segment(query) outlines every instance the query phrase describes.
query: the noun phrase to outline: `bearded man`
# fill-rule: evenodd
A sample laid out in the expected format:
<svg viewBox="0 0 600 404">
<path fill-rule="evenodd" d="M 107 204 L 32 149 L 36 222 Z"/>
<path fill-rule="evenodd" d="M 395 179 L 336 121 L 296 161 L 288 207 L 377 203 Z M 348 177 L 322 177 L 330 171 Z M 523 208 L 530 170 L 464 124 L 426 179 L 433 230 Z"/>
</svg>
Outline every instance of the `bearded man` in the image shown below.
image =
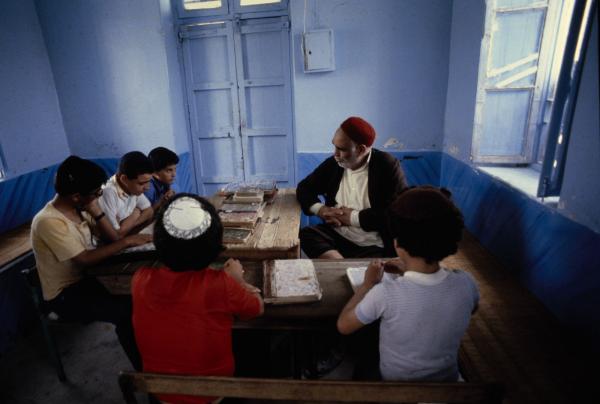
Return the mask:
<svg viewBox="0 0 600 404">
<path fill-rule="evenodd" d="M 407 187 L 405 176 L 398 160 L 388 153 L 376 149 L 372 147 L 376 137 L 375 129 L 364 119 L 357 117 L 350 117 L 344 121 L 336 131 L 333 137 L 334 154 L 317 167 L 313 172 L 297 185 L 297 198 L 305 215 L 317 215 L 325 222 L 316 226 L 304 227 L 300 232 L 300 240 L 302 249 L 309 258 L 337 259 L 352 258 L 395 256 L 391 238 L 387 236 L 385 212 L 397 193 Z M 324 197 L 324 204 L 318 197 Z"/>
</svg>

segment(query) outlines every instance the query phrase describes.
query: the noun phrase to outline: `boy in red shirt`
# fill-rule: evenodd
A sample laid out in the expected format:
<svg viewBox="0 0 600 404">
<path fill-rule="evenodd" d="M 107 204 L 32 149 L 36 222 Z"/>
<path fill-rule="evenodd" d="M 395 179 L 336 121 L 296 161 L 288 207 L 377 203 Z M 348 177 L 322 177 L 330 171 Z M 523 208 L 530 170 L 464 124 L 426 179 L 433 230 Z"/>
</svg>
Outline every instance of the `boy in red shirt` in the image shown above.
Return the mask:
<svg viewBox="0 0 600 404">
<path fill-rule="evenodd" d="M 258 289 L 246 283 L 243 278 L 243 270 L 239 261 L 231 259 L 225 263 L 223 270 L 212 269 L 208 265 L 221 253 L 223 228 L 220 219 L 213 206 L 203 198 L 189 194 L 178 194 L 160 210 L 154 229 L 154 241 L 161 261 L 166 266 L 159 268 L 141 268 L 135 273 L 132 284 L 133 308 L 133 322 L 136 339 L 142 358 L 144 372 L 149 372 L 188 375 L 232 376 L 234 372 L 234 363 L 231 338 L 234 316 L 247 320 L 263 313 L 263 303 Z M 171 403 L 206 403 L 213 399 L 184 396 L 162 395 L 158 399 Z"/>
</svg>

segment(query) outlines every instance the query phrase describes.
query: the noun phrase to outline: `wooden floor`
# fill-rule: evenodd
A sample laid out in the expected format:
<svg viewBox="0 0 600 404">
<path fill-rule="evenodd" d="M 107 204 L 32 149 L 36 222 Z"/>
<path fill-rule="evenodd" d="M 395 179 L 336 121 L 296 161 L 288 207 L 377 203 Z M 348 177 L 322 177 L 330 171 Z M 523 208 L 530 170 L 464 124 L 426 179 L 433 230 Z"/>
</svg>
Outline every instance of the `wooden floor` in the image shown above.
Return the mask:
<svg viewBox="0 0 600 404">
<path fill-rule="evenodd" d="M 590 382 L 599 383 L 591 378 L 592 358 L 581 353 L 582 347 L 577 345 L 576 339 L 559 326 L 556 320 L 538 300 L 517 281 L 507 268 L 503 266 L 471 236 L 467 235 L 457 254 L 444 261 L 445 266 L 465 270 L 473 274 L 478 284 L 481 295 L 479 310 L 474 314 L 460 350 L 461 371 L 469 381 L 500 381 L 506 385 L 505 403 L 565 403 L 596 402 L 599 395 L 595 394 L 596 399 L 581 401 L 587 390 L 597 389 Z M 600 374 L 595 368 L 595 375 Z"/>
</svg>

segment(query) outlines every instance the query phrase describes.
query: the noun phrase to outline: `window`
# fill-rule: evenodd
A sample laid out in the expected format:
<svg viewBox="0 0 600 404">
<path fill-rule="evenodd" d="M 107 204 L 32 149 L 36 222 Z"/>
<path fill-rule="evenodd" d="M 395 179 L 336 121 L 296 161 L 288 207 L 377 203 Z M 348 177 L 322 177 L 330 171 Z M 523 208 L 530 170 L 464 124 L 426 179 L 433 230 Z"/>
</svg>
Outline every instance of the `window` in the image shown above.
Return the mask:
<svg viewBox="0 0 600 404">
<path fill-rule="evenodd" d="M 192 17 L 224 16 L 233 13 L 248 13 L 287 9 L 288 0 L 177 0 L 178 15 L 183 18 Z"/>
<path fill-rule="evenodd" d="M 240 0 L 240 6 L 244 7 L 247 6 L 262 5 L 266 4 L 281 3 L 281 0 Z"/>
<path fill-rule="evenodd" d="M 199 10 L 218 9 L 222 7 L 222 3 L 221 0 L 183 0 L 183 6 L 185 10 Z"/>
<path fill-rule="evenodd" d="M 571 88 L 576 79 L 577 74 L 572 74 L 573 60 L 577 58 L 573 38 L 588 27 L 583 10 L 591 4 L 592 0 L 489 0 L 486 13 L 485 32 L 482 42 L 472 148 L 472 160 L 477 164 L 511 165 L 525 166 L 539 171 L 546 162 L 546 153 L 554 154 L 555 144 L 564 144 L 568 137 L 562 129 L 559 137 L 555 114 L 565 108 L 565 97 L 560 85 Z M 537 196 L 547 196 L 551 194 L 541 192 L 541 180 Z"/>
<path fill-rule="evenodd" d="M 560 32 L 559 27 L 569 26 L 563 22 L 570 16 L 569 1 L 553 0 L 546 1 L 526 0 L 494 0 L 488 2 L 485 33 L 482 45 L 472 151 L 473 161 L 477 163 L 531 164 L 538 160 L 537 147 L 540 143 L 540 136 L 547 121 L 557 77 L 556 69 L 560 67 L 566 34 Z M 556 67 L 551 61 L 556 54 Z"/>
</svg>

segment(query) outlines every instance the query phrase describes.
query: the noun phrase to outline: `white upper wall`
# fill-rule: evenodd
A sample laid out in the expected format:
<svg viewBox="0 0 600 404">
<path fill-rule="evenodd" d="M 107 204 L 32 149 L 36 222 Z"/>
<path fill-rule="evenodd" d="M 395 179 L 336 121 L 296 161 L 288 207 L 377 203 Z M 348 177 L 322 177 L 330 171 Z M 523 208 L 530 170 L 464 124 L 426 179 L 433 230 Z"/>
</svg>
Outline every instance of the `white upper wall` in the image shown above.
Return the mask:
<svg viewBox="0 0 600 404">
<path fill-rule="evenodd" d="M 304 25 L 304 0 L 291 0 L 290 8 L 292 24 L 295 90 L 294 91 L 296 140 L 298 152 L 331 152 L 331 140 L 334 132 L 344 119 L 353 115 L 361 116 L 372 123 L 378 134 L 376 145 L 380 149 L 389 138 L 397 139 L 396 150 L 441 150 L 447 84 L 452 2 L 445 0 L 379 0 L 375 1 L 355 0 L 307 0 L 306 30 L 331 28 L 334 34 L 335 60 L 336 70 L 332 72 L 304 74 L 302 65 L 301 36 Z"/>
<path fill-rule="evenodd" d="M 73 153 L 89 158 L 117 157 L 131 150 L 148 151 L 159 144 L 180 153 L 187 151 L 188 147 L 180 85 L 171 75 L 178 74 L 170 60 L 175 52 L 167 50 L 168 46 L 175 50 L 173 26 L 163 24 L 168 20 L 160 12 L 171 12 L 167 2 L 156 0 L 102 0 L 38 0 L 37 8 L 55 79 L 69 145 Z"/>
<path fill-rule="evenodd" d="M 8 175 L 12 176 L 43 168 L 61 161 L 69 155 L 69 151 L 53 77 L 33 0 L 8 0 L 0 2 L 0 142 L 6 161 Z"/>
</svg>

